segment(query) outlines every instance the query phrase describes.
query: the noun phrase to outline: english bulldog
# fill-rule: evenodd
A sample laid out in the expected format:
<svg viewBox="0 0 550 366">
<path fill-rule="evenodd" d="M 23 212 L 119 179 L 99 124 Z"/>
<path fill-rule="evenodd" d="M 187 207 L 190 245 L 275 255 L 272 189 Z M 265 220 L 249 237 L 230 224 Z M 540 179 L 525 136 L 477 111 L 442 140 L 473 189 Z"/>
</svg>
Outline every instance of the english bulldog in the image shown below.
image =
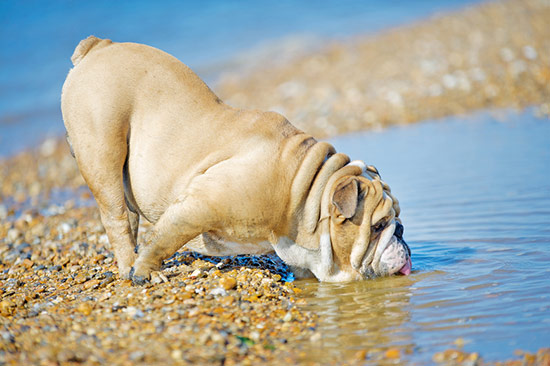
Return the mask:
<svg viewBox="0 0 550 366">
<path fill-rule="evenodd" d="M 152 271 L 159 270 L 163 262 L 183 246 L 203 254 L 215 256 L 276 252 L 279 257 L 301 276 L 313 274 L 319 281 L 340 282 L 401 273 L 407 275 L 411 272 L 410 250 L 404 240 L 398 202 L 375 168 L 337 152 L 329 143 L 319 141 L 295 127 L 282 115 L 272 112 L 236 109 L 223 103 L 192 70 L 171 55 L 147 45 L 132 43 L 119 43 L 91 36 L 78 44 L 71 59 L 74 66 L 70 71 L 63 86 L 61 104 L 68 140 L 80 171 L 98 204 L 102 221 L 117 261 L 120 276 L 131 279 L 134 284 L 142 284 L 149 280 Z M 152 240 L 137 250 L 136 243 L 140 216 L 154 224 Z"/>
</svg>

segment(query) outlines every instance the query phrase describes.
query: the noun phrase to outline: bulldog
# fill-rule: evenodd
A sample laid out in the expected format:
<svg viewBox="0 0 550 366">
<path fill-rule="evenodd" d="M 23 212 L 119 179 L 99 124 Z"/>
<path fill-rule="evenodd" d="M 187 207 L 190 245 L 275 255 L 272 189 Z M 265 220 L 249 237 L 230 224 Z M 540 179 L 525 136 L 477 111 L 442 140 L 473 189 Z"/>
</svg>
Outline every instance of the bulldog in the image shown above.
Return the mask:
<svg viewBox="0 0 550 366">
<path fill-rule="evenodd" d="M 214 256 L 276 252 L 279 257 L 301 276 L 312 274 L 321 281 L 340 282 L 401 273 L 407 275 L 411 272 L 410 250 L 404 240 L 398 202 L 375 168 L 337 152 L 330 144 L 318 141 L 295 127 L 284 117 L 278 113 L 236 109 L 224 104 L 192 70 L 171 55 L 149 46 L 132 43 L 117 43 L 91 36 L 78 44 L 71 59 L 74 66 L 70 71 L 63 86 L 61 105 L 68 140 L 80 171 L 98 204 L 102 221 L 117 261 L 120 275 L 139 285 L 149 280 L 152 271 L 159 270 L 163 262 L 183 246 L 191 250 Z M 140 216 L 154 224 L 152 240 L 138 249 L 136 245 Z"/>
</svg>

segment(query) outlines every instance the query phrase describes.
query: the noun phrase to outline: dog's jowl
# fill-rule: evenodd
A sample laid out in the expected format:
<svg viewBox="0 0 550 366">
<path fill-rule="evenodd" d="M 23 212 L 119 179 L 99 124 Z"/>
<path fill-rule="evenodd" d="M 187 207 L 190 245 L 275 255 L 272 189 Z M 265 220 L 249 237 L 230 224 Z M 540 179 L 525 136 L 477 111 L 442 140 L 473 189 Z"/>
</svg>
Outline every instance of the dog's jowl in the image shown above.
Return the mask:
<svg viewBox="0 0 550 366">
<path fill-rule="evenodd" d="M 173 57 L 155 48 L 135 43 L 117 43 L 91 36 L 79 43 L 71 59 L 74 65 L 63 86 L 62 109 L 65 126 L 81 173 L 98 203 L 100 214 L 118 263 L 120 275 L 140 285 L 169 257 L 182 246 L 207 255 L 259 254 L 275 251 L 289 266 L 324 281 L 346 281 L 398 273 L 409 274 L 411 269 L 410 251 L 403 238 L 399 204 L 375 168 L 337 152 L 327 142 L 320 142 L 298 129 L 278 113 L 235 109 L 223 103 L 192 70 Z M 135 251 L 140 217 L 155 224 L 153 239 Z"/>
</svg>

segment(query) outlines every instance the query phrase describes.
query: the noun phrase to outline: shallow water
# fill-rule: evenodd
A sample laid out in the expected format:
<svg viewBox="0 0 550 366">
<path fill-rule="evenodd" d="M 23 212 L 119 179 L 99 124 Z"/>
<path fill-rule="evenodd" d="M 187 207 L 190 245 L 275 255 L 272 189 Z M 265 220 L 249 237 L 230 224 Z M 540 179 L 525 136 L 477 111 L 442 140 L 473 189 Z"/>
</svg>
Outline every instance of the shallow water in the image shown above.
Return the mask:
<svg viewBox="0 0 550 366">
<path fill-rule="evenodd" d="M 326 284 L 308 280 L 298 282 L 308 300 L 308 308 L 318 313 L 321 340 L 304 345 L 312 357 L 335 362 L 362 349 L 373 352 L 398 347 L 405 359 L 414 364 L 427 364 L 435 352 L 456 347 L 455 340 L 464 341 L 465 351 L 478 352 L 487 360 L 511 358 L 515 349 L 531 351 L 550 346 L 550 120 L 538 120 L 529 112 L 519 114 L 506 112 L 501 123 L 485 112 L 467 119 L 459 118 L 344 136 L 332 140 L 338 150 L 375 165 L 400 200 L 406 240 L 412 249 L 413 273 L 407 277 L 402 276 L 348 284 Z"/>
</svg>

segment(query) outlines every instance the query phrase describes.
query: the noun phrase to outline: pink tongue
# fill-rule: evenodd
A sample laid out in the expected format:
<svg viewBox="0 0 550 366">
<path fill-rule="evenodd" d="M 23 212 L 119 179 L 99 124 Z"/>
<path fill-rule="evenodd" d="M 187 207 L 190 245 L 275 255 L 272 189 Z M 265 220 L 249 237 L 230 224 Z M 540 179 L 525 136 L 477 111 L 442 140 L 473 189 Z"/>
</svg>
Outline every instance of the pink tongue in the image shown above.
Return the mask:
<svg viewBox="0 0 550 366">
<path fill-rule="evenodd" d="M 404 275 L 408 275 L 411 273 L 412 263 L 410 257 L 407 261 L 407 263 L 401 268 L 399 272 Z"/>
</svg>

